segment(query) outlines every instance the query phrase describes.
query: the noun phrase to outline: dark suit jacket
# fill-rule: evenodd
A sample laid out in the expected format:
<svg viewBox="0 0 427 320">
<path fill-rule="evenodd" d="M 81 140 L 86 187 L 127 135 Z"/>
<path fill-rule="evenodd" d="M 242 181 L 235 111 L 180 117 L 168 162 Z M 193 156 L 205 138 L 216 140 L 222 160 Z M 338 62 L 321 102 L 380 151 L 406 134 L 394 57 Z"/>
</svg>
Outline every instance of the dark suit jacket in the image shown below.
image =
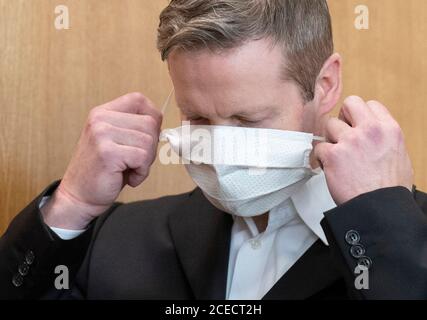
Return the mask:
<svg viewBox="0 0 427 320">
<path fill-rule="evenodd" d="M 41 298 L 112 299 L 225 299 L 227 268 L 232 221 L 232 217 L 213 207 L 198 189 L 186 194 L 127 204 L 116 203 L 111 209 L 90 226 L 89 230 L 75 240 L 61 241 L 42 221 L 38 206 L 43 196 L 51 194 L 60 182 L 56 182 L 49 187 L 16 217 L 0 240 L 0 299 Z M 417 191 L 411 192 L 404 188 L 396 187 L 377 191 L 362 195 L 326 213 L 322 225 L 329 242 L 329 248 L 318 240 L 276 284 L 264 299 L 338 299 L 357 298 L 366 299 L 411 298 L 422 299 L 427 297 L 427 195 Z M 355 290 L 354 280 L 356 276 L 354 272 L 359 260 L 351 249 L 357 241 L 367 250 L 364 254 L 372 263 L 369 272 L 369 290 Z M 61 291 L 54 289 L 55 274 L 54 270 L 57 265 L 66 265 L 70 271 L 71 289 Z"/>
</svg>

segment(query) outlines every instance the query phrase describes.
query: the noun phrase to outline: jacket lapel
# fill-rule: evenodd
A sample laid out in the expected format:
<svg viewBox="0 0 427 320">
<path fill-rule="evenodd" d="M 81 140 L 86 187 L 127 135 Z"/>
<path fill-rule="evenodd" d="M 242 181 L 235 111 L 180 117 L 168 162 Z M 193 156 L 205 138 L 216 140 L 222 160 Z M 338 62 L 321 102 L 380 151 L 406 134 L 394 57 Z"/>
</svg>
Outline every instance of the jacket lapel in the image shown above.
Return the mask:
<svg viewBox="0 0 427 320">
<path fill-rule="evenodd" d="M 171 215 L 169 222 L 169 226 L 178 256 L 196 299 L 225 299 L 228 267 L 229 251 L 232 224 L 233 220 L 231 216 L 213 207 L 203 195 L 200 189 L 197 189 L 190 194 L 190 197 L 184 208 L 175 214 Z"/>
<path fill-rule="evenodd" d="M 300 300 L 309 298 L 315 295 L 321 291 L 333 285 L 338 283 L 341 277 L 339 272 L 334 268 L 334 264 L 328 247 L 324 245 L 322 241 L 318 240 L 304 254 L 285 274 L 262 299 L 268 300 Z M 334 286 L 334 288 L 340 291 L 338 296 L 345 295 L 345 290 L 344 286 Z"/>
<path fill-rule="evenodd" d="M 169 226 L 178 257 L 194 294 L 194 299 L 209 300 L 214 299 L 225 300 L 228 268 L 229 250 L 233 220 L 231 216 L 217 209 L 209 203 L 200 190 L 196 189 L 191 194 L 184 208 L 170 217 Z M 284 275 L 262 299 L 269 300 L 275 300 L 306 299 L 339 282 L 341 278 L 340 274 L 333 266 L 334 264 L 328 247 L 324 245 L 322 241 L 318 239 L 305 253 Z M 339 286 L 340 293 L 345 294 L 344 289 Z"/>
</svg>

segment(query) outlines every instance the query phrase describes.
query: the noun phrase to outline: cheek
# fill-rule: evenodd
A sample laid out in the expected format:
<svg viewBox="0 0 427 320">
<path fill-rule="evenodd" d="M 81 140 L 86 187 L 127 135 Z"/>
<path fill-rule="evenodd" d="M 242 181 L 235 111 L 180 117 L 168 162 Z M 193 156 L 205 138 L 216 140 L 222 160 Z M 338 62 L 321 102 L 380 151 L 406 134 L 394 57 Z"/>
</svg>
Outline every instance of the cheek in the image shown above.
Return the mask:
<svg viewBox="0 0 427 320">
<path fill-rule="evenodd" d="M 315 127 L 315 118 L 313 114 L 311 113 L 304 113 L 301 122 L 302 126 L 302 130 L 300 131 L 309 132 L 313 132 L 313 131 Z"/>
<path fill-rule="evenodd" d="M 277 92 L 280 92 L 278 96 L 275 96 L 276 101 L 280 101 L 283 103 L 281 109 L 278 113 L 277 119 L 273 119 L 275 127 L 279 129 L 293 131 L 304 131 L 305 124 L 306 120 L 307 107 L 302 98 L 299 87 L 292 82 L 283 82 Z"/>
<path fill-rule="evenodd" d="M 312 133 L 317 131 L 316 120 L 316 114 L 314 111 L 313 107 L 309 104 L 308 104 L 303 107 L 303 111 L 301 115 L 301 119 L 302 129 L 301 131 L 308 132 Z"/>
</svg>

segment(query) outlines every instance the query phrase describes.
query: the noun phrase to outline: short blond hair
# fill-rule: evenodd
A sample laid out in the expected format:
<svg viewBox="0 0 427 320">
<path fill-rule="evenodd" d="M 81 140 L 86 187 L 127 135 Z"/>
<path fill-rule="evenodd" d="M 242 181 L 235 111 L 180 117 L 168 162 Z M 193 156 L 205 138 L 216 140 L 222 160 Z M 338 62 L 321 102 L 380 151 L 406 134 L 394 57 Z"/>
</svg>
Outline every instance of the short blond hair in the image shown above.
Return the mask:
<svg viewBox="0 0 427 320">
<path fill-rule="evenodd" d="M 334 49 L 330 14 L 326 0 L 172 0 L 168 6 L 161 12 L 158 33 L 158 46 L 162 59 L 166 60 L 173 49 L 178 48 L 186 50 L 199 50 L 205 48 L 213 50 L 224 50 L 238 47 L 246 42 L 265 38 L 271 39 L 273 44 L 282 46 L 286 62 L 284 73 L 284 79 L 294 81 L 299 87 L 304 100 L 311 101 L 314 97 L 316 79 L 324 63 L 332 54 Z"/>
</svg>

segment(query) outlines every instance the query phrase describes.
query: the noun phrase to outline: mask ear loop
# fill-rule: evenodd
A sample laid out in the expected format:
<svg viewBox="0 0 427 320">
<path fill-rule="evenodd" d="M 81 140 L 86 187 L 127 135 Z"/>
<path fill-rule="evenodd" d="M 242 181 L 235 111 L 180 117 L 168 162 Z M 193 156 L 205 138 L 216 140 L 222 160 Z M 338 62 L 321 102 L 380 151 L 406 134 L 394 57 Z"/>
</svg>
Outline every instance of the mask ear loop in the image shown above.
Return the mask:
<svg viewBox="0 0 427 320">
<path fill-rule="evenodd" d="M 161 109 L 161 112 L 163 116 L 164 117 L 170 104 L 170 102 L 174 93 L 174 87 L 169 94 L 166 100 Z M 159 137 L 159 141 L 163 141 L 162 133 L 160 133 Z"/>
<path fill-rule="evenodd" d="M 326 138 L 318 136 L 314 136 L 313 139 L 313 140 L 321 142 L 326 142 Z"/>
<path fill-rule="evenodd" d="M 167 98 L 165 102 L 162 107 L 161 111 L 164 116 L 168 108 L 172 97 L 174 93 L 174 88 L 173 88 Z"/>
</svg>

